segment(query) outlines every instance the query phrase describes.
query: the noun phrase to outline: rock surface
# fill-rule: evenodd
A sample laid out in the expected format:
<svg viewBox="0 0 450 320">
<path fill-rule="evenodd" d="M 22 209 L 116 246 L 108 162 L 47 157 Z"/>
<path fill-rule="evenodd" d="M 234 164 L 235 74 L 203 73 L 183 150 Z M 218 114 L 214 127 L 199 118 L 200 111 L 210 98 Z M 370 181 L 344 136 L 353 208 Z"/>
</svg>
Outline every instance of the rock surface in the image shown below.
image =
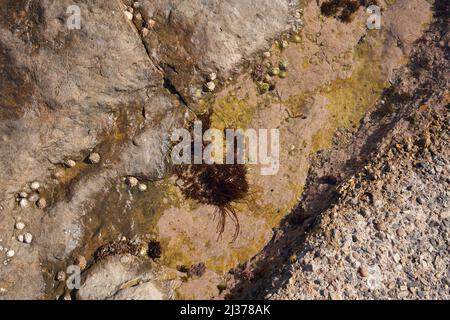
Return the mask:
<svg viewBox="0 0 450 320">
<path fill-rule="evenodd" d="M 138 258 L 131 255 L 123 255 L 121 256 L 111 256 L 97 263 L 87 270 L 83 276 L 82 285 L 77 292 L 77 299 L 84 300 L 125 300 L 158 300 L 167 299 L 173 294 L 170 290 L 169 284 L 164 284 L 155 280 L 156 277 L 145 263 Z"/>
<path fill-rule="evenodd" d="M 286 28 L 290 1 L 264 1 L 256 11 L 254 1 L 232 2 L 141 1 L 142 5 L 129 20 L 124 13 L 124 5 L 133 5 L 127 1 L 82 1 L 76 4 L 80 7 L 80 29 L 68 29 L 67 24 L 72 15 L 66 12 L 72 1 L 21 0 L 4 2 L 0 7 L 0 155 L 0 232 L 3 248 L 14 248 L 15 255 L 0 267 L 0 298 L 39 298 L 51 293 L 55 285 L 47 276 L 60 266 L 68 264 L 72 253 L 87 235 L 83 219 L 98 221 L 98 213 L 93 211 L 99 202 L 105 201 L 120 177 L 132 175 L 147 181 L 161 179 L 167 171 L 167 132 L 180 124 L 185 111 L 185 100 L 176 90 L 187 94 L 192 83 L 201 88 L 204 73 L 216 72 L 224 77 L 246 58 Z M 22 198 L 23 209 L 15 201 L 16 195 L 34 181 L 42 182 L 38 192 L 47 200 L 36 205 Z M 35 238 L 28 249 L 18 245 L 13 227 L 17 217 L 22 218 Z M 138 22 L 143 18 L 148 22 L 147 36 L 143 40 Z M 27 283 L 16 280 L 25 268 L 28 275 Z M 141 289 L 133 289 L 135 295 L 141 295 Z M 100 159 L 92 159 L 92 154 L 100 154 Z M 254 28 L 255 22 L 261 23 L 261 28 Z M 44 282 L 51 283 L 46 292 Z"/>
<path fill-rule="evenodd" d="M 367 15 L 361 7 L 347 24 L 321 14 L 319 1 L 274 0 L 189 1 L 173 0 L 79 1 L 81 29 L 68 29 L 70 0 L 4 0 L 0 6 L 0 210 L 0 299 L 74 298 L 79 299 L 148 299 L 248 297 L 270 298 L 448 298 L 448 156 L 448 115 L 447 105 L 448 65 L 448 36 L 442 27 L 441 0 L 434 4 L 437 14 L 417 49 L 416 42 L 431 19 L 430 3 L 425 0 L 382 1 L 384 26 L 381 31 L 368 31 L 365 26 Z M 223 239 L 217 239 L 214 209 L 185 199 L 171 174 L 168 136 L 172 129 L 185 125 L 209 106 L 214 127 L 226 125 L 260 128 L 279 128 L 282 133 L 281 167 L 278 175 L 262 177 L 250 169 L 248 176 L 257 201 L 237 207 L 243 228 L 239 240 L 229 243 L 234 227 L 227 223 Z M 94 256 L 100 246 L 132 238 L 142 245 L 137 252 L 99 257 Z M 81 289 L 70 293 L 65 286 L 66 266 L 79 265 L 83 271 Z M 125 183 L 127 176 L 137 179 L 133 185 Z M 412 59 L 406 67 L 401 67 L 412 52 Z M 14 228 L 20 220 L 24 228 Z M 293 214 L 283 219 L 292 208 Z"/>
</svg>

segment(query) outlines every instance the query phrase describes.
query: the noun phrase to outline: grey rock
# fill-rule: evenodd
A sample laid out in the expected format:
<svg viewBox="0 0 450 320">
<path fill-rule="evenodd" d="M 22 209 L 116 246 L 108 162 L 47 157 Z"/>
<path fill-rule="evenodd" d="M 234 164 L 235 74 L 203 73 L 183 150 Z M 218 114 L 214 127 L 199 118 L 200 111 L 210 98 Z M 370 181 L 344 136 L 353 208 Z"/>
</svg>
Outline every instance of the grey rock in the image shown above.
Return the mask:
<svg viewBox="0 0 450 320">
<path fill-rule="evenodd" d="M 123 259 L 119 256 L 110 256 L 96 263 L 83 274 L 81 286 L 77 293 L 77 298 L 82 300 L 89 299 L 162 299 L 167 298 L 172 294 L 169 290 L 167 284 L 154 280 L 155 274 L 147 263 L 134 256 L 129 255 L 127 259 Z"/>
</svg>

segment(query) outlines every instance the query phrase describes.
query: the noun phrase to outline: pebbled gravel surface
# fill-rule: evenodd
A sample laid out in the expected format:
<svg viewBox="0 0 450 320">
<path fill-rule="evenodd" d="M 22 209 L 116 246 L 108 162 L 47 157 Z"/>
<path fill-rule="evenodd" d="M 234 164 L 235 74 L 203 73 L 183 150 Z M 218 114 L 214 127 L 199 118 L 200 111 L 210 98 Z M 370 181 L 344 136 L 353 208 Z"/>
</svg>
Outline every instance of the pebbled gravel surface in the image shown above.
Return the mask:
<svg viewBox="0 0 450 320">
<path fill-rule="evenodd" d="M 316 231 L 307 238 L 304 249 L 297 253 L 298 260 L 293 267 L 296 271 L 292 274 L 287 286 L 271 297 L 281 299 L 450 299 L 449 241 L 450 221 L 449 194 L 449 177 L 450 163 L 448 159 L 449 127 L 448 109 L 445 115 L 431 121 L 430 128 L 431 135 L 429 147 L 422 146 L 423 136 L 406 136 L 401 143 L 393 142 L 386 154 L 377 158 L 362 172 L 342 186 L 343 196 L 338 204 L 324 213 Z"/>
<path fill-rule="evenodd" d="M 364 168 L 340 186 L 338 203 L 320 214 L 312 231 L 308 233 L 304 242 L 291 258 L 292 263 L 287 267 L 289 275 L 282 288 L 275 288 L 265 297 L 273 299 L 450 299 L 450 244 L 449 240 L 450 222 L 449 191 L 450 178 L 449 99 L 448 86 L 449 76 L 445 73 L 449 66 L 448 52 L 449 34 L 438 18 L 423 40 L 417 44 L 411 63 L 399 79 L 396 92 L 407 98 L 402 111 L 396 113 L 401 118 Z M 427 89 L 435 93 L 426 95 Z"/>
</svg>

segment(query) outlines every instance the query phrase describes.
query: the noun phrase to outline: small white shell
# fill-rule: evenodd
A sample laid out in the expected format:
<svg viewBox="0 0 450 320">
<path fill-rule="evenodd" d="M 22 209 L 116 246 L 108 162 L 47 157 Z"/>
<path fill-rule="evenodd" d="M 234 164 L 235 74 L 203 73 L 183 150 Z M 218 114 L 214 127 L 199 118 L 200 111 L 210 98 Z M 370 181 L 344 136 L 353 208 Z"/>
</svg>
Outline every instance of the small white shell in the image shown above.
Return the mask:
<svg viewBox="0 0 450 320">
<path fill-rule="evenodd" d="M 36 181 L 35 181 L 30 184 L 30 188 L 35 191 L 37 191 L 40 187 L 40 183 Z"/>
<path fill-rule="evenodd" d="M 64 165 L 69 168 L 71 168 L 75 166 L 76 164 L 76 162 L 75 161 L 71 159 L 66 159 L 68 160 L 64 161 Z"/>
<path fill-rule="evenodd" d="M 28 206 L 29 205 L 29 201 L 27 199 L 23 198 L 19 201 L 19 203 L 20 207 L 24 208 Z"/>
<path fill-rule="evenodd" d="M 30 233 L 26 233 L 24 236 L 24 242 L 28 244 L 30 244 L 32 241 L 33 237 Z"/>
<path fill-rule="evenodd" d="M 127 19 L 131 21 L 133 18 L 133 14 L 129 11 L 125 11 L 125 16 L 126 14 Z"/>
<path fill-rule="evenodd" d="M 209 83 L 208 81 L 205 85 L 205 88 L 206 90 L 211 92 L 215 90 L 215 83 L 211 81 Z"/>
<path fill-rule="evenodd" d="M 214 72 L 213 72 L 209 74 L 208 79 L 209 81 L 213 81 L 217 78 L 217 74 Z"/>
<path fill-rule="evenodd" d="M 11 249 L 6 252 L 6 256 L 9 258 L 11 258 L 15 255 L 15 251 Z"/>
<path fill-rule="evenodd" d="M 133 177 L 128 177 L 126 178 L 126 182 L 130 187 L 134 187 L 137 186 L 139 181 L 138 180 L 137 178 Z"/>
<path fill-rule="evenodd" d="M 36 204 L 39 209 L 43 209 L 47 206 L 47 202 L 45 198 L 40 198 L 37 202 Z"/>
<path fill-rule="evenodd" d="M 18 230 L 23 230 L 25 228 L 25 224 L 22 222 L 18 222 L 15 224 L 15 228 Z"/>
<path fill-rule="evenodd" d="M 100 158 L 101 159 L 99 154 L 94 152 L 89 155 L 89 159 L 90 163 L 95 164 L 100 162 Z"/>
</svg>

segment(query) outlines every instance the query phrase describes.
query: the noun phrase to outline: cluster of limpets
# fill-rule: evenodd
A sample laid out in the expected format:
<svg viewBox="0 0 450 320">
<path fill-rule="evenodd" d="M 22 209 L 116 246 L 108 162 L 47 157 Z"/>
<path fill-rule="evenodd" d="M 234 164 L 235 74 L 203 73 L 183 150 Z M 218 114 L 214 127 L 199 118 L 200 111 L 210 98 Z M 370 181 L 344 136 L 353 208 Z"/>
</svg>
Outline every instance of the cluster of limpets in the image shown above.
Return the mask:
<svg viewBox="0 0 450 320">
<path fill-rule="evenodd" d="M 282 79 L 286 78 L 289 64 L 287 60 L 283 60 L 277 63 L 279 64 L 274 64 L 268 61 L 264 66 L 259 64 L 255 68 L 253 72 L 253 77 L 256 82 L 258 89 L 259 93 L 263 94 L 267 92 L 275 89 L 275 83 L 274 78 L 278 77 Z"/>
<path fill-rule="evenodd" d="M 282 60 L 275 63 L 268 61 L 264 63 L 258 64 L 254 67 L 252 74 L 253 79 L 256 83 L 259 93 L 262 94 L 266 93 L 275 89 L 275 80 L 277 77 L 283 79 L 288 76 L 288 72 L 289 62 L 286 60 Z M 279 40 L 275 42 L 275 46 L 281 51 L 287 48 L 290 42 L 298 44 L 302 42 L 301 36 L 297 33 L 291 33 L 291 34 L 284 36 Z M 270 51 L 263 52 L 263 59 L 269 59 L 272 55 Z"/>
</svg>

